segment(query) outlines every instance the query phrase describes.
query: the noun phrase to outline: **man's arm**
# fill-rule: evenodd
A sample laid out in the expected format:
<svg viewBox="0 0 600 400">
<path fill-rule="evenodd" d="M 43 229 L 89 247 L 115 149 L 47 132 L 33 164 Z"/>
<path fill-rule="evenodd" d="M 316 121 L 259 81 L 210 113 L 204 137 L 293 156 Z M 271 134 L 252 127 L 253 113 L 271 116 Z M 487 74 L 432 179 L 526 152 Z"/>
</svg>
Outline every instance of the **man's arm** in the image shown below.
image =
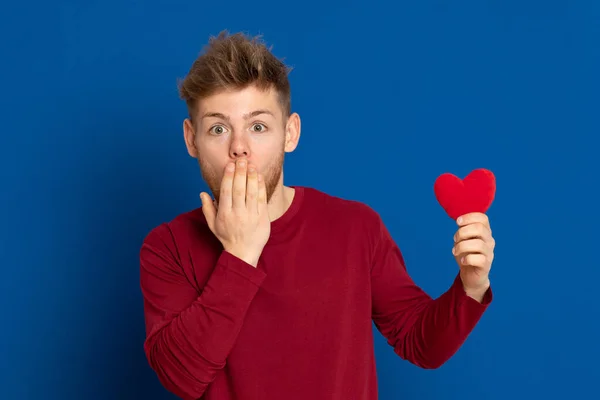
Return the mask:
<svg viewBox="0 0 600 400">
<path fill-rule="evenodd" d="M 265 277 L 265 273 L 225 251 L 221 254 L 211 276 L 200 294 L 188 281 L 182 270 L 171 234 L 167 226 L 163 224 L 153 230 L 145 239 L 140 252 L 141 276 L 141 289 L 143 295 L 147 337 L 144 344 L 144 349 L 150 365 L 166 389 L 184 399 L 199 399 L 223 367 L 237 337 L 248 309 Z"/>
<path fill-rule="evenodd" d="M 408 273 L 400 250 L 391 237 L 383 222 L 378 218 L 377 242 L 373 255 L 373 260 L 371 273 L 373 318 L 375 325 L 400 357 L 420 367 L 430 369 L 439 367 L 452 357 L 464 342 L 483 314 L 492 299 L 491 289 L 487 290 L 481 302 L 467 295 L 458 274 L 448 290 L 437 299 L 433 299 L 414 283 Z"/>
</svg>

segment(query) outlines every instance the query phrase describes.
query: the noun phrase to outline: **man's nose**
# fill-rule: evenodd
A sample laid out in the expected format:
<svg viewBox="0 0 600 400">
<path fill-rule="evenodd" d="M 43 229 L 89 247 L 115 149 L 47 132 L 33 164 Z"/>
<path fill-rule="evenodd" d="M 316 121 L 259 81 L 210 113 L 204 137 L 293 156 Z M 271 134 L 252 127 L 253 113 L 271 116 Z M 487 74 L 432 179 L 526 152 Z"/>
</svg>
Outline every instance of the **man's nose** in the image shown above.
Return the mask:
<svg viewBox="0 0 600 400">
<path fill-rule="evenodd" d="M 249 148 L 247 144 L 243 138 L 237 137 L 233 139 L 230 148 L 230 157 L 235 158 L 246 157 L 250 156 Z"/>
<path fill-rule="evenodd" d="M 232 152 L 232 156 L 233 158 L 237 158 L 248 157 L 248 152 L 243 150 L 239 150 L 241 151 L 234 151 Z"/>
</svg>

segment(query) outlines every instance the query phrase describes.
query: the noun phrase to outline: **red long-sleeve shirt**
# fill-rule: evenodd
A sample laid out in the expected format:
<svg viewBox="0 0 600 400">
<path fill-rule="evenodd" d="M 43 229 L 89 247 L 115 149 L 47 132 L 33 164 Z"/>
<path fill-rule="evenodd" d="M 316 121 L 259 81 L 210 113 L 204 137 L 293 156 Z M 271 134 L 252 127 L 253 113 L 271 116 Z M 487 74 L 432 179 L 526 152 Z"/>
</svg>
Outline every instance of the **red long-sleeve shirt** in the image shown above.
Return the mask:
<svg viewBox="0 0 600 400">
<path fill-rule="evenodd" d="M 337 198 L 311 188 L 296 187 L 295 197 L 288 211 L 272 224 L 272 233 L 256 268 L 224 251 L 207 226 L 201 209 L 193 210 L 153 229 L 145 239 L 141 249 L 141 287 L 143 295 L 147 336 L 144 347 L 149 363 L 166 389 L 184 399 L 227 400 L 342 400 L 377 400 L 377 386 L 372 321 L 400 357 L 423 368 L 438 368 L 455 353 L 475 326 L 493 298 L 489 289 L 482 304 L 464 294 L 458 274 L 446 293 L 434 300 L 416 285 L 408 274 L 400 251 L 377 213 L 362 203 Z"/>
</svg>

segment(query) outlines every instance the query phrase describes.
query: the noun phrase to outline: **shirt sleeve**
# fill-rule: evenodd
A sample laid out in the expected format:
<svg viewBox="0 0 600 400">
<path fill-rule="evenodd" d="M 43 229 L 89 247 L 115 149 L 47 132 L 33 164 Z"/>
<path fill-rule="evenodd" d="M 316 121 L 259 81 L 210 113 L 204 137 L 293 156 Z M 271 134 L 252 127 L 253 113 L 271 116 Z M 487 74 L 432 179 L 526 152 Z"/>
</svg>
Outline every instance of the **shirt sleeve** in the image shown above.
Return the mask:
<svg viewBox="0 0 600 400">
<path fill-rule="evenodd" d="M 458 274 L 446 292 L 435 300 L 418 287 L 409 275 L 401 252 L 382 221 L 378 218 L 377 229 L 377 238 L 373 255 L 371 274 L 372 296 L 372 313 L 374 324 L 399 356 L 417 366 L 428 369 L 440 367 L 456 353 L 472 331 L 493 299 L 490 287 L 481 303 L 467 295 L 463 289 L 462 282 Z"/>
<path fill-rule="evenodd" d="M 222 252 L 205 287 L 199 292 L 188 280 L 179 262 L 174 241 L 168 226 L 163 224 L 156 228 L 145 238 L 140 251 L 140 278 L 146 328 L 145 353 L 150 365 L 166 389 L 184 399 L 199 399 L 223 367 L 241 328 L 247 311 L 266 275 L 262 270 L 255 268 L 227 252 Z"/>
</svg>

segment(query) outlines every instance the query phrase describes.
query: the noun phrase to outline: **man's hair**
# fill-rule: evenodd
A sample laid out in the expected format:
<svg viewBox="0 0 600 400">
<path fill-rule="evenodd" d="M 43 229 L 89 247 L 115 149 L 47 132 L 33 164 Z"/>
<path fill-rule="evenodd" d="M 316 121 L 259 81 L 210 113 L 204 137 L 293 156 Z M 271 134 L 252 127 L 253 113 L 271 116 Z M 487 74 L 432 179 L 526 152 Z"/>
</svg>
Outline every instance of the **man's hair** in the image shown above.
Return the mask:
<svg viewBox="0 0 600 400">
<path fill-rule="evenodd" d="M 208 43 L 193 64 L 187 76 L 179 82 L 179 96 L 186 101 L 189 115 L 192 120 L 196 113 L 198 101 L 222 90 L 239 90 L 254 85 L 261 90 L 276 89 L 285 118 L 291 114 L 291 97 L 288 73 L 292 70 L 272 54 L 271 49 L 266 47 L 261 36 L 249 37 L 242 33 L 230 34 L 226 31 L 221 31 L 217 37 L 210 37 Z"/>
</svg>

